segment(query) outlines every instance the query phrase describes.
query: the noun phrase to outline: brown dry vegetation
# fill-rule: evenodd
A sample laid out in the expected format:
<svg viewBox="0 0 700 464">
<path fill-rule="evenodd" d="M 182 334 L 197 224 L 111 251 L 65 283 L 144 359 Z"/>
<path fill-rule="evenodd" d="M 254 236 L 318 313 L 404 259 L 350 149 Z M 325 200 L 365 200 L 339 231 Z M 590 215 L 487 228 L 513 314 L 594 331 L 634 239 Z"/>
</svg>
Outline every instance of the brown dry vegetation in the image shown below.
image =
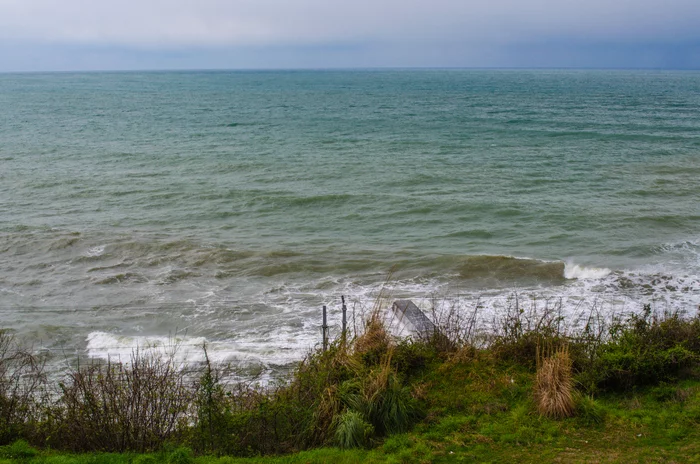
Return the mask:
<svg viewBox="0 0 700 464">
<path fill-rule="evenodd" d="M 535 400 L 537 409 L 540 414 L 552 418 L 564 418 L 573 416 L 575 412 L 574 389 L 572 371 L 572 364 L 567 345 L 563 345 L 548 356 L 543 355 L 538 365 L 535 382 Z"/>
</svg>

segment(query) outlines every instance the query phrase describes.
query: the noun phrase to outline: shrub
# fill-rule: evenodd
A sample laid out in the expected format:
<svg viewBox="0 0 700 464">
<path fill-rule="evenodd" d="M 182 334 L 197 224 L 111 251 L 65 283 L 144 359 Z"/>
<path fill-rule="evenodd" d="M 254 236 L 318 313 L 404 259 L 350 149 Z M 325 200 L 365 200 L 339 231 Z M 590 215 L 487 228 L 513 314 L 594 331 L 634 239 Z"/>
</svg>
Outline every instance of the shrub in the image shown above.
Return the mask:
<svg viewBox="0 0 700 464">
<path fill-rule="evenodd" d="M 382 436 L 392 433 L 406 432 L 420 415 L 420 410 L 412 396 L 409 388 L 403 385 L 400 377 L 387 363 L 370 371 L 363 379 L 345 382 L 341 389 L 341 398 L 348 408 L 361 413 L 364 418 L 372 424 L 378 436 Z"/>
<path fill-rule="evenodd" d="M 131 451 L 144 452 L 158 449 L 162 443 L 183 432 L 186 426 L 192 403 L 192 392 L 185 381 L 185 373 L 176 365 L 173 355 L 163 360 L 155 354 L 142 353 L 134 352 L 128 364 L 108 362 L 104 364 L 94 363 L 70 373 L 67 384 L 62 386 L 61 404 L 63 413 L 58 424 L 59 430 L 57 435 L 52 437 L 53 445 L 59 448 L 68 448 L 75 451 Z"/>
<path fill-rule="evenodd" d="M 576 414 L 580 421 L 587 425 L 597 425 L 602 424 L 605 420 L 607 412 L 599 403 L 590 396 L 584 395 L 577 395 L 576 402 Z"/>
<path fill-rule="evenodd" d="M 700 359 L 700 319 L 685 320 L 678 314 L 665 314 L 658 318 L 647 305 L 641 315 L 633 315 L 627 322 L 615 324 L 610 330 L 610 339 L 598 347 L 588 375 L 592 378 L 587 382 L 603 389 L 625 390 L 638 386 L 651 385 L 676 378 Z"/>
<path fill-rule="evenodd" d="M 436 359 L 437 353 L 433 346 L 421 341 L 403 340 L 394 347 L 392 358 L 392 364 L 398 372 L 407 376 L 413 376 L 418 374 L 429 365 L 429 363 Z"/>
<path fill-rule="evenodd" d="M 34 356 L 29 350 L 17 343 L 14 337 L 4 330 L 0 330 L 0 445 L 9 443 L 21 437 L 28 437 L 34 434 L 37 425 L 43 418 L 44 409 L 41 405 L 48 402 L 45 376 L 44 371 L 45 358 Z"/>
<path fill-rule="evenodd" d="M 237 439 L 236 428 L 237 423 L 232 416 L 237 402 L 244 402 L 248 399 L 241 387 L 235 392 L 226 392 L 222 383 L 223 371 L 211 365 L 206 348 L 204 345 L 205 363 L 204 370 L 194 388 L 196 392 L 196 421 L 191 430 L 194 447 L 201 452 L 236 453 L 241 453 L 241 440 Z"/>
<path fill-rule="evenodd" d="M 538 366 L 539 348 L 543 346 L 558 346 L 569 342 L 562 324 L 561 307 L 561 302 L 551 302 L 546 300 L 541 308 L 536 301 L 521 301 L 517 293 L 508 303 L 499 319 L 494 320 L 494 338 L 489 347 L 497 359 L 516 363 L 535 370 Z"/>
<path fill-rule="evenodd" d="M 364 332 L 354 340 L 353 349 L 355 355 L 359 357 L 365 365 L 370 366 L 377 365 L 387 355 L 391 342 L 388 332 L 379 318 L 375 313 L 366 324 Z"/>
</svg>

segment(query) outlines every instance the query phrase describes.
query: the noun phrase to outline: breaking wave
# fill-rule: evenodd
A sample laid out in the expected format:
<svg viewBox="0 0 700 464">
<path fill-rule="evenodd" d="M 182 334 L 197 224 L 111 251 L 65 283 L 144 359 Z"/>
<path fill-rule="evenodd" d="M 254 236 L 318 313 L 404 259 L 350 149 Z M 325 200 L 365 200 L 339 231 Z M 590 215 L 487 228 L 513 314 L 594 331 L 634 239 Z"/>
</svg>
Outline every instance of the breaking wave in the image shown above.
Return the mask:
<svg viewBox="0 0 700 464">
<path fill-rule="evenodd" d="M 610 269 L 604 268 L 585 267 L 570 262 L 566 262 L 564 270 L 564 277 L 567 279 L 600 279 L 608 275 L 612 272 Z"/>
</svg>

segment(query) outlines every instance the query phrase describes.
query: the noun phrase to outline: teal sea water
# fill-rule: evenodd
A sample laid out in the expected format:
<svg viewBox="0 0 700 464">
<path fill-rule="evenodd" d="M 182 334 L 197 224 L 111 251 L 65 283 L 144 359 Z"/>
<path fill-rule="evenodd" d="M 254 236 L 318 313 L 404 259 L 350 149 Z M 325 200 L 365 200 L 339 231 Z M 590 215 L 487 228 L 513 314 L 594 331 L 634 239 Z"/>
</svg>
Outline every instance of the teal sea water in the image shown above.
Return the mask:
<svg viewBox="0 0 700 464">
<path fill-rule="evenodd" d="M 45 349 L 101 357 L 128 353 L 137 344 L 158 342 L 177 332 L 187 346 L 207 342 L 217 359 L 244 365 L 285 365 L 319 341 L 320 306 L 338 307 L 340 295 L 346 295 L 353 308 L 370 307 L 392 267 L 389 295 L 427 301 L 434 296 L 456 298 L 468 309 L 477 301 L 485 319 L 497 314 L 509 297 L 557 301 L 572 315 L 585 304 L 607 311 L 633 311 L 648 303 L 657 309 L 695 312 L 700 304 L 700 72 L 524 70 L 389 70 L 385 71 L 325 71 L 0 74 L 0 322 Z"/>
</svg>

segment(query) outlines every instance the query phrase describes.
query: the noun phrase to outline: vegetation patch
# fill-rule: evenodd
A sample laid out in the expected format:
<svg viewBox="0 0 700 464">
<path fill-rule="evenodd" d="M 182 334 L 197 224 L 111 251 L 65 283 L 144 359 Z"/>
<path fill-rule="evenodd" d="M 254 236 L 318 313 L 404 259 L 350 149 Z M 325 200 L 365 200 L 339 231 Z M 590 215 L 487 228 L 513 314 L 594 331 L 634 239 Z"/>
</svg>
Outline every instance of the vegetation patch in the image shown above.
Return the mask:
<svg viewBox="0 0 700 464">
<path fill-rule="evenodd" d="M 537 324 L 528 324 L 521 311 L 513 311 L 487 341 L 482 334 L 458 329 L 455 318 L 437 326 L 436 336 L 415 340 L 395 340 L 389 334 L 375 311 L 365 322 L 363 332 L 356 337 L 340 337 L 326 349 L 309 352 L 286 381 L 264 387 L 246 383 L 228 383 L 224 370 L 206 361 L 195 378 L 188 376 L 170 359 L 136 352 L 128 363 L 101 362 L 76 367 L 56 386 L 44 375 L 42 361 L 5 332 L 0 332 L 0 461 L 65 464 L 100 463 L 177 464 L 253 462 L 457 462 L 461 461 L 627 462 L 700 460 L 700 320 L 672 314 L 653 314 L 647 306 L 639 315 L 612 322 L 602 330 L 568 334 L 554 315 L 540 317 Z"/>
</svg>

